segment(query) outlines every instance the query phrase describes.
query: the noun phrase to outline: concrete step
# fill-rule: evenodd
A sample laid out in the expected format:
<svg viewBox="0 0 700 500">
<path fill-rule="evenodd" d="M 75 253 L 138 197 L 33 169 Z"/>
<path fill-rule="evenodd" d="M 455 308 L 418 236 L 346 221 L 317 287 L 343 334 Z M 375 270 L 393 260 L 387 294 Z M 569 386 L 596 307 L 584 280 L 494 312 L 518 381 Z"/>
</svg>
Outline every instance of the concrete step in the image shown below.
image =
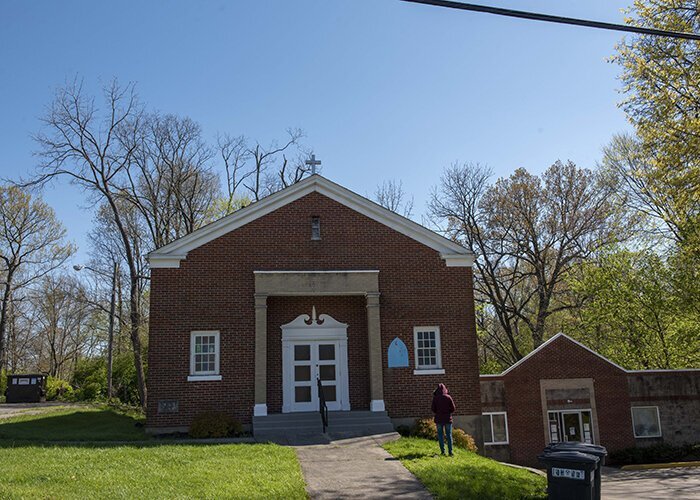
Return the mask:
<svg viewBox="0 0 700 500">
<path fill-rule="evenodd" d="M 340 412 L 329 412 L 329 420 L 326 434 L 322 434 L 323 428 L 320 414 L 316 412 L 280 414 L 272 414 L 265 416 L 253 418 L 253 432 L 257 441 L 269 441 L 288 444 L 300 443 L 312 444 L 317 441 L 322 442 L 332 439 L 338 439 L 388 433 L 394 432 L 394 428 L 386 412 L 354 411 L 344 411 Z"/>
</svg>

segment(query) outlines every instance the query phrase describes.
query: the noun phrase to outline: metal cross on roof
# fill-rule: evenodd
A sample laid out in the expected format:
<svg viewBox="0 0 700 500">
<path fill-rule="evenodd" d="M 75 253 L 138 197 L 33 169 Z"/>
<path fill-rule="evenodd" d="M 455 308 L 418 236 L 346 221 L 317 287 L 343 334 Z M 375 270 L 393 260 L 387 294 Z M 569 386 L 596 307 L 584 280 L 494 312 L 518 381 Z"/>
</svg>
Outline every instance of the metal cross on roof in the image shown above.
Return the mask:
<svg viewBox="0 0 700 500">
<path fill-rule="evenodd" d="M 320 160 L 316 160 L 315 154 L 312 154 L 310 158 L 310 159 L 305 161 L 305 164 L 311 166 L 312 175 L 316 175 L 316 167 L 321 165 L 321 161 Z"/>
</svg>

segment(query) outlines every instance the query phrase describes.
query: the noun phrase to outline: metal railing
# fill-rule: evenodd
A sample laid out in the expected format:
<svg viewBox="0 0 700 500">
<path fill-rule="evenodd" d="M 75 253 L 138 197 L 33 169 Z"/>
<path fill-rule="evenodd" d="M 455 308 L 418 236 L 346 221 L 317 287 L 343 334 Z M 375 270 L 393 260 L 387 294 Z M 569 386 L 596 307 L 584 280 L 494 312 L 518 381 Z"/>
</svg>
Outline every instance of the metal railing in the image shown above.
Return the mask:
<svg viewBox="0 0 700 500">
<path fill-rule="evenodd" d="M 322 384 L 320 378 L 317 378 L 318 393 L 319 401 L 319 413 L 320 411 L 323 427 L 323 432 L 325 435 L 328 425 L 328 410 L 326 402 Z"/>
</svg>

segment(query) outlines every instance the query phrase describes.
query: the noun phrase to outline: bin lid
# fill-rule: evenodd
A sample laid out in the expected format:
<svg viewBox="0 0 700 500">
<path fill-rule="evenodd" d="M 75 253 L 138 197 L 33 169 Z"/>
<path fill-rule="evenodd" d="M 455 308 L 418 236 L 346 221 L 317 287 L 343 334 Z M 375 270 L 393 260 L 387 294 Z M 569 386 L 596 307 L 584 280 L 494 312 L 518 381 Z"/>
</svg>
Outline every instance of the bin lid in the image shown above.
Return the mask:
<svg viewBox="0 0 700 500">
<path fill-rule="evenodd" d="M 588 443 L 578 442 L 561 442 L 557 443 L 551 443 L 545 448 L 545 452 L 549 450 L 554 451 L 578 451 L 600 457 L 605 457 L 608 453 L 606 448 L 602 446 Z"/>
<path fill-rule="evenodd" d="M 593 455 L 576 451 L 549 451 L 545 450 L 545 453 L 539 456 L 538 459 L 546 464 L 549 463 L 561 462 L 573 464 L 577 463 L 583 465 L 585 469 L 593 468 L 599 463 L 599 458 Z"/>
</svg>

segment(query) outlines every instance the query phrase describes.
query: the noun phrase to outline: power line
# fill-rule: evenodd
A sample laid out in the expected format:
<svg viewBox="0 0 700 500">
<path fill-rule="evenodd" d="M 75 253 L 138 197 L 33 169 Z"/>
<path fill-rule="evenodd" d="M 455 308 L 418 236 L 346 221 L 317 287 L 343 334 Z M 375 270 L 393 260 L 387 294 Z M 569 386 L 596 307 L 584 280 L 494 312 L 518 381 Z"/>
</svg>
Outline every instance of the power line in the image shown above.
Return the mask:
<svg viewBox="0 0 700 500">
<path fill-rule="evenodd" d="M 462 10 L 479 12 L 524 19 L 579 26 L 616 31 L 628 32 L 665 37 L 692 40 L 700 40 L 700 34 L 670 31 L 650 28 L 611 23 L 559 16 L 509 9 L 443 0 L 403 0 L 401 1 Z"/>
</svg>

